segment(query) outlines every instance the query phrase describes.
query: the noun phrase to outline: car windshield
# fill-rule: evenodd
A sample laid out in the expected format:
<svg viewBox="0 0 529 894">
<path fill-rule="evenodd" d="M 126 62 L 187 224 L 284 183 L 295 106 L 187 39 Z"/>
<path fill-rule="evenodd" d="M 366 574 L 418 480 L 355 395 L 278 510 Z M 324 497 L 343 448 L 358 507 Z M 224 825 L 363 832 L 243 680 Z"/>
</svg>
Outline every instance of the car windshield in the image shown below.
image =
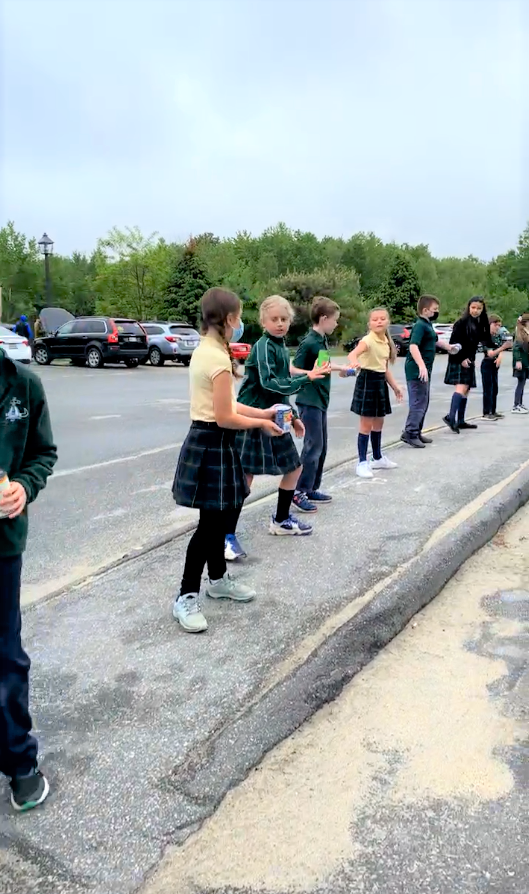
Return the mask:
<svg viewBox="0 0 529 894">
<path fill-rule="evenodd" d="M 114 320 L 118 333 L 123 334 L 143 335 L 144 333 L 142 328 L 138 322 L 129 320 Z"/>
<path fill-rule="evenodd" d="M 186 336 L 190 337 L 199 338 L 199 334 L 196 330 L 191 327 L 175 326 L 170 326 L 170 331 L 172 334 Z"/>
</svg>

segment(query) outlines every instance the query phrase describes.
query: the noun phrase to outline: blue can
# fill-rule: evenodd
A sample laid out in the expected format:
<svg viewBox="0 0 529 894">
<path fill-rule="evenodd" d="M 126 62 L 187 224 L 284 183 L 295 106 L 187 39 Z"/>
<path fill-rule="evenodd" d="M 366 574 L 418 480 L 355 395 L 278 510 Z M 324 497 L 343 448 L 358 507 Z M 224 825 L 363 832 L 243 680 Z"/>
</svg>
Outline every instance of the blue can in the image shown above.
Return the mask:
<svg viewBox="0 0 529 894">
<path fill-rule="evenodd" d="M 289 432 L 292 422 L 292 409 L 291 405 L 282 404 L 275 406 L 276 414 L 276 424 L 285 432 Z"/>
</svg>

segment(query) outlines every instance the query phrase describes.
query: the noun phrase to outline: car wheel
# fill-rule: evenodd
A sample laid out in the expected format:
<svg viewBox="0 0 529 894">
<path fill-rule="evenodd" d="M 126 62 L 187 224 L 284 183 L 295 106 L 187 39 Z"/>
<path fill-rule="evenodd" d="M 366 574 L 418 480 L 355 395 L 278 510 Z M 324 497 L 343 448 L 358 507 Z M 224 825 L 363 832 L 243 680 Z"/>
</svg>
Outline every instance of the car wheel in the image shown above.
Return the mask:
<svg viewBox="0 0 529 894">
<path fill-rule="evenodd" d="M 41 365 L 49 365 L 51 362 L 51 356 L 47 348 L 44 345 L 40 345 L 35 348 L 34 354 L 34 358 L 37 363 Z"/>
<path fill-rule="evenodd" d="M 135 368 L 139 366 L 139 358 L 128 358 L 124 361 L 127 368 Z"/>
<path fill-rule="evenodd" d="M 185 367 L 189 367 L 190 363 L 190 358 L 188 357 L 182 359 L 182 362 Z"/>
<path fill-rule="evenodd" d="M 91 347 L 87 353 L 86 361 L 89 368 L 93 369 L 102 368 L 104 365 L 103 357 L 100 351 L 97 347 Z"/>
<path fill-rule="evenodd" d="M 158 347 L 152 347 L 149 354 L 149 359 L 152 366 L 157 367 L 163 366 L 165 362 L 165 358 Z"/>
</svg>

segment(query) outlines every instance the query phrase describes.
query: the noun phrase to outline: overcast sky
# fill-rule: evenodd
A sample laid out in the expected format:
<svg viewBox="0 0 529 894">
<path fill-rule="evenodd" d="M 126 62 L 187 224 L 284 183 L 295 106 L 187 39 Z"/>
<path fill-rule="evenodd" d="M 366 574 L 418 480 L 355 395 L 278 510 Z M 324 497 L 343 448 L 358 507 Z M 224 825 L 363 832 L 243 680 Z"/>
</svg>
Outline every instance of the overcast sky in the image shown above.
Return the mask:
<svg viewBox="0 0 529 894">
<path fill-rule="evenodd" d="M 207 230 L 227 237 L 242 228 L 257 233 L 281 220 L 294 228 L 347 237 L 358 230 L 372 230 L 385 240 L 428 243 L 435 254 L 489 257 L 513 247 L 529 216 L 528 76 L 529 18 L 526 0 L 2 0 L 2 47 L 0 224 L 11 218 L 19 229 L 38 238 L 46 229 L 60 253 L 92 249 L 111 226 L 139 225 L 146 234 L 156 230 L 169 241 Z"/>
</svg>

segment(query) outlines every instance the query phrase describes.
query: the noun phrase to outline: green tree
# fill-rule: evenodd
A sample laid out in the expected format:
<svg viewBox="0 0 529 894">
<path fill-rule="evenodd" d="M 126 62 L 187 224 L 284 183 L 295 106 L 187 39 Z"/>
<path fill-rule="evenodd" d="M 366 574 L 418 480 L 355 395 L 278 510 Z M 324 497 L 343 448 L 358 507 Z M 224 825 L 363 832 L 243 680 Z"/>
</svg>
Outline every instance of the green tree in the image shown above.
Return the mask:
<svg viewBox="0 0 529 894">
<path fill-rule="evenodd" d="M 200 319 L 200 308 L 199 303 L 202 296 L 212 285 L 208 273 L 197 252 L 197 246 L 195 240 L 190 240 L 175 268 L 166 290 L 163 306 L 163 316 L 168 319 L 191 323 L 197 327 Z"/>
<path fill-rule="evenodd" d="M 157 315 L 163 302 L 166 286 L 175 257 L 175 246 L 169 245 L 155 233 L 145 238 L 138 227 L 122 230 L 114 227 L 105 238 L 100 240 L 93 259 L 96 271 L 95 286 L 97 295 L 96 310 L 101 313 L 128 315 L 139 320 L 144 320 Z"/>
<path fill-rule="evenodd" d="M 22 234 L 15 230 L 14 223 L 10 221 L 0 229 L 0 285 L 2 289 L 2 322 L 13 322 L 20 313 L 32 314 L 39 295 L 44 292 L 44 273 L 42 260 L 39 255 L 37 243 L 34 239 L 28 239 Z"/>
<path fill-rule="evenodd" d="M 394 322 L 407 322 L 415 316 L 416 312 L 417 301 L 421 294 L 421 288 L 416 271 L 411 261 L 402 252 L 398 252 L 389 270 L 387 278 L 380 292 L 380 303 L 387 308 Z"/>
</svg>

